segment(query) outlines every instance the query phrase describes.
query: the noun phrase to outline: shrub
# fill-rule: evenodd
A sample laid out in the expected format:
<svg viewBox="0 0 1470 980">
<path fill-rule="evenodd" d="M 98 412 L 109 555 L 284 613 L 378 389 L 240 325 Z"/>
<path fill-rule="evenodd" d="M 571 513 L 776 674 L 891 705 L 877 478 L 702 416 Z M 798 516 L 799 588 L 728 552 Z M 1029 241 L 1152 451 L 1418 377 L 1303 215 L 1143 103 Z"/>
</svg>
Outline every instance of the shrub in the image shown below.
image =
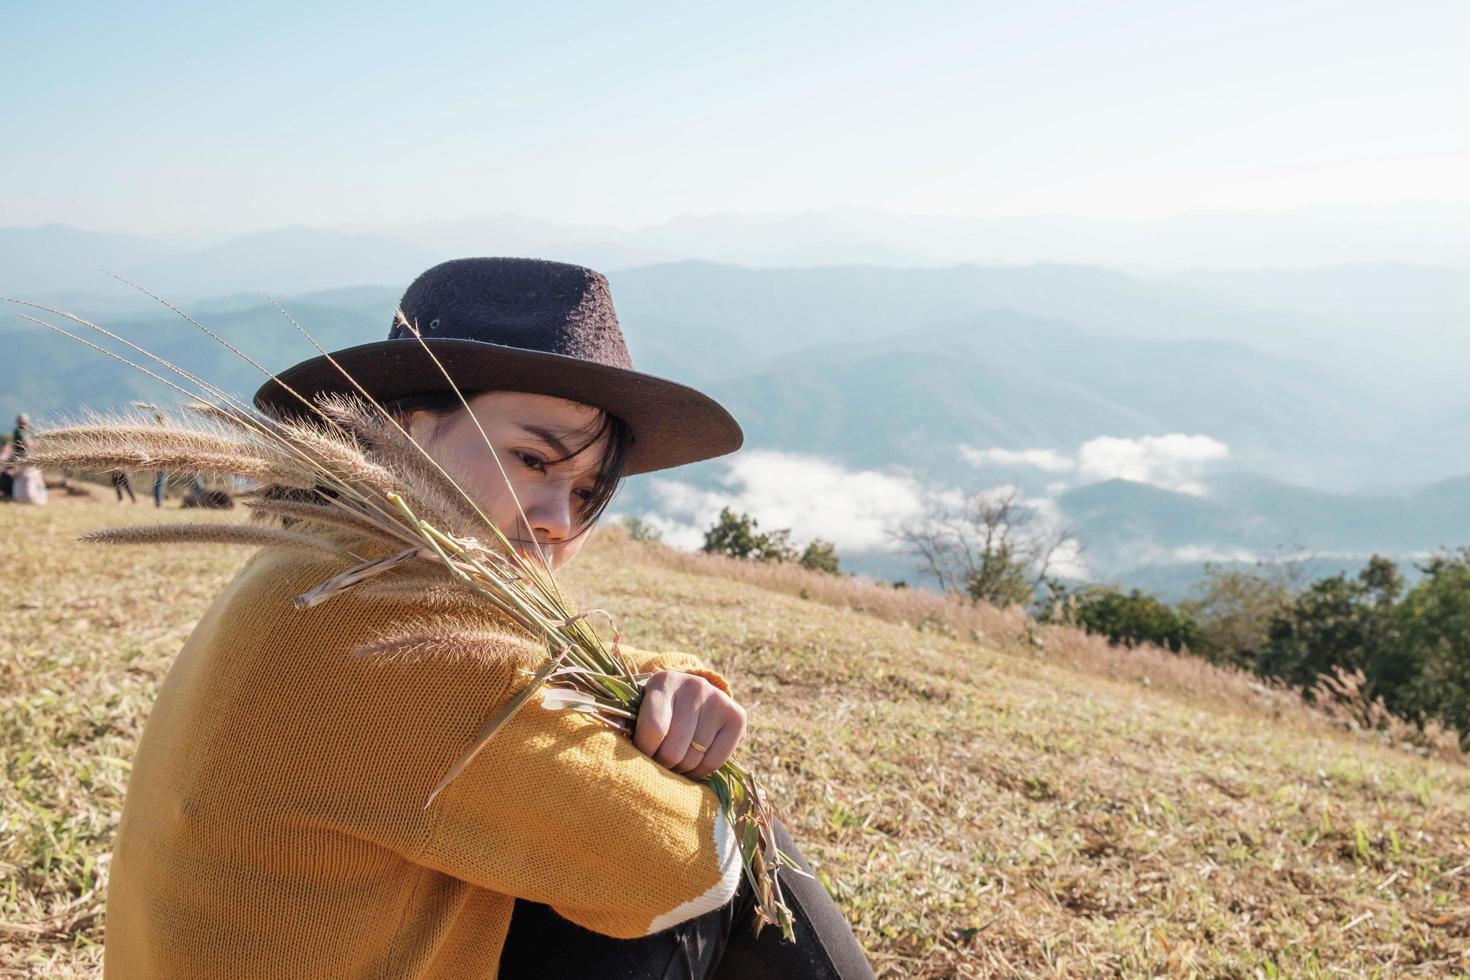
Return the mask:
<svg viewBox="0 0 1470 980">
<path fill-rule="evenodd" d="M 833 543 L 817 538 L 811 541 L 801 555 L 799 563 L 803 568 L 835 574 L 839 574 L 839 559 Z"/>
<path fill-rule="evenodd" d="M 1330 674 L 1334 668 L 1364 669 L 1370 696 L 1384 695 L 1390 709 L 1401 710 L 1391 687 L 1397 687 L 1383 672 L 1398 673 L 1389 666 L 1394 658 L 1389 649 L 1395 633 L 1394 603 L 1404 584 L 1395 564 L 1376 554 L 1354 578 L 1340 573 L 1314 582 L 1277 614 L 1268 625 L 1266 642 L 1256 661 L 1257 672 L 1281 679 L 1304 690 L 1310 690 L 1320 675 Z"/>
<path fill-rule="evenodd" d="M 723 554 L 737 558 L 771 562 L 795 561 L 798 555 L 790 542 L 790 529 L 781 529 L 765 533 L 758 532 L 758 521 L 745 513 L 737 514 L 727 506 L 721 512 L 715 523 L 706 532 L 702 550 L 708 553 Z"/>
<path fill-rule="evenodd" d="M 663 534 L 655 525 L 643 518 L 633 515 L 625 515 L 620 522 L 631 540 L 643 542 L 662 542 Z"/>
<path fill-rule="evenodd" d="M 1097 588 L 1073 595 L 1068 605 L 1067 618 L 1092 633 L 1106 636 L 1111 642 L 1131 646 L 1151 644 L 1165 648 L 1177 653 L 1198 648 L 1201 643 L 1198 627 L 1192 618 L 1153 596 L 1134 589 L 1125 594 L 1115 589 Z"/>
<path fill-rule="evenodd" d="M 1378 665 L 1379 686 L 1387 687 L 1395 683 L 1397 696 L 1387 698 L 1392 708 L 1397 700 L 1401 711 L 1419 718 L 1436 718 L 1459 730 L 1463 745 L 1470 748 L 1470 549 L 1463 549 L 1458 555 L 1437 557 L 1419 568 L 1426 576 L 1404 596 L 1395 616 L 1397 654 L 1390 662 Z"/>
<path fill-rule="evenodd" d="M 1193 597 L 1180 603 L 1179 610 L 1196 621 L 1201 645 L 1196 651 L 1214 662 L 1250 669 L 1267 643 L 1270 624 L 1292 602 L 1292 589 L 1285 570 L 1254 571 L 1206 565 L 1204 580 L 1197 586 Z"/>
</svg>

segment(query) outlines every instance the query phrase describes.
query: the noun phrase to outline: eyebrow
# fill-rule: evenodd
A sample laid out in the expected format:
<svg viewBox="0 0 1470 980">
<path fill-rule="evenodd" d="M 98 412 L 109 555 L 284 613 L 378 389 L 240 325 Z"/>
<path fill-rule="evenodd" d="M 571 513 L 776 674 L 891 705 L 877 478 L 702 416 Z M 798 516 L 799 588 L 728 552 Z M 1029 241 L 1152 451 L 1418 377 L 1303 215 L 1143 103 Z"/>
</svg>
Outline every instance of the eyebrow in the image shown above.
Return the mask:
<svg viewBox="0 0 1470 980">
<path fill-rule="evenodd" d="M 568 457 L 575 455 L 554 431 L 545 427 L 521 422 L 516 423 L 524 431 L 540 439 L 555 450 L 563 457 Z"/>
<path fill-rule="evenodd" d="M 518 421 L 514 423 L 524 432 L 542 440 L 560 454 L 561 459 L 570 458 L 578 454 L 574 454 L 556 432 L 546 427 Z M 603 479 L 602 469 L 599 465 L 593 472 L 598 481 Z"/>
<path fill-rule="evenodd" d="M 525 432 L 542 440 L 560 454 L 560 460 L 568 459 L 580 454 L 590 447 L 591 443 L 574 453 L 560 437 L 556 431 L 543 426 L 517 421 L 516 425 Z M 599 480 L 603 475 L 600 465 L 593 471 Z M 561 430 L 565 432 L 570 430 Z"/>
</svg>

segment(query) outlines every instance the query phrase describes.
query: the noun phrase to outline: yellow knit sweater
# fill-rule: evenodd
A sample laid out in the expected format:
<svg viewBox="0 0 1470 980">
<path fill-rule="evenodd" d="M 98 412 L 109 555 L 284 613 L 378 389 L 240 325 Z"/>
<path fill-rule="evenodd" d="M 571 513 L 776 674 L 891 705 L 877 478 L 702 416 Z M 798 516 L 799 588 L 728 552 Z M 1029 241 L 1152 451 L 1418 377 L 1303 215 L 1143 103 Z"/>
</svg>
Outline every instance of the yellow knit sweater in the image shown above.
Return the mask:
<svg viewBox="0 0 1470 980">
<path fill-rule="evenodd" d="M 715 908 L 732 898 L 741 873 L 738 850 L 711 791 L 645 757 L 625 738 L 583 715 L 527 704 L 427 810 L 423 805 L 432 787 L 492 713 L 526 683 L 521 670 L 543 655 L 510 633 L 477 656 L 384 665 L 352 658 L 351 650 L 415 613 L 402 603 L 348 593 L 307 611 L 293 610 L 292 598 L 341 569 L 334 562 L 269 551 L 256 555 L 206 612 L 163 683 L 135 757 L 111 868 L 107 904 L 105 964 L 111 978 L 494 978 L 516 896 L 545 903 L 588 929 L 619 937 L 643 936 Z M 640 670 L 687 669 L 726 687 L 693 656 L 636 654 Z"/>
</svg>

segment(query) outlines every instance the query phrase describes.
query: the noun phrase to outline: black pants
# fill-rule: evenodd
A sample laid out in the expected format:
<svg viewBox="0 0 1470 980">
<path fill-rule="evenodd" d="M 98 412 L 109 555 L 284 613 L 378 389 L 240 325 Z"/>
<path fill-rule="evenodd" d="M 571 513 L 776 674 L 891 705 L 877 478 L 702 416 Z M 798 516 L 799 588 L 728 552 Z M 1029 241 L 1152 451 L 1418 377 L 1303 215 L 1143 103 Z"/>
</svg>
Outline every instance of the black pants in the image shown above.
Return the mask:
<svg viewBox="0 0 1470 980">
<path fill-rule="evenodd" d="M 734 899 L 720 908 L 650 936 L 626 941 L 591 932 L 558 916 L 547 906 L 520 900 L 516 902 L 500 964 L 501 980 L 528 978 L 618 978 L 622 980 L 767 980 L 850 980 L 875 976 L 847 921 L 818 880 L 792 874 L 782 874 L 783 890 L 795 917 L 795 942 L 785 940 L 776 926 L 765 926 L 758 937 L 753 934 L 754 895 L 744 878 Z M 794 856 L 804 870 L 810 871 L 781 824 L 776 824 L 777 841 L 782 850 Z"/>
<path fill-rule="evenodd" d="M 114 471 L 111 475 L 111 481 L 116 493 L 118 503 L 122 502 L 125 490 L 130 501 L 136 504 L 136 498 L 132 489 L 129 477 L 126 473 L 119 471 Z"/>
</svg>

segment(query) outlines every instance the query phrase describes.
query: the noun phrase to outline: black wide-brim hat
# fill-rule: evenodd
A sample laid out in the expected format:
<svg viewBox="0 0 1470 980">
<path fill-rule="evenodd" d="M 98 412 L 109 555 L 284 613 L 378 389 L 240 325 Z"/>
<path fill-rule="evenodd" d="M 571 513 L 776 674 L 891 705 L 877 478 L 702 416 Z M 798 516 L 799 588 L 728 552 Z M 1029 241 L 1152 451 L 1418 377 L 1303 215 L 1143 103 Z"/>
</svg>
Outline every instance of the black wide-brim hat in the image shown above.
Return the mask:
<svg viewBox="0 0 1470 980">
<path fill-rule="evenodd" d="M 450 390 L 443 373 L 424 349 L 426 344 L 463 392 L 516 391 L 552 395 L 603 409 L 625 422 L 633 434 L 622 473 L 630 476 L 716 457 L 735 451 L 744 441 L 739 424 L 716 400 L 686 385 L 634 370 L 613 306 L 606 278 L 580 266 L 534 259 L 468 258 L 440 263 L 421 274 L 406 290 L 387 340 L 355 346 L 295 364 L 261 387 L 253 399 L 260 409 L 282 416 L 302 416 L 311 412 L 288 388 L 308 399 L 323 393 L 356 394 L 357 390 L 332 360 L 379 402 Z M 425 345 L 413 336 L 404 321 L 418 328 Z"/>
</svg>

